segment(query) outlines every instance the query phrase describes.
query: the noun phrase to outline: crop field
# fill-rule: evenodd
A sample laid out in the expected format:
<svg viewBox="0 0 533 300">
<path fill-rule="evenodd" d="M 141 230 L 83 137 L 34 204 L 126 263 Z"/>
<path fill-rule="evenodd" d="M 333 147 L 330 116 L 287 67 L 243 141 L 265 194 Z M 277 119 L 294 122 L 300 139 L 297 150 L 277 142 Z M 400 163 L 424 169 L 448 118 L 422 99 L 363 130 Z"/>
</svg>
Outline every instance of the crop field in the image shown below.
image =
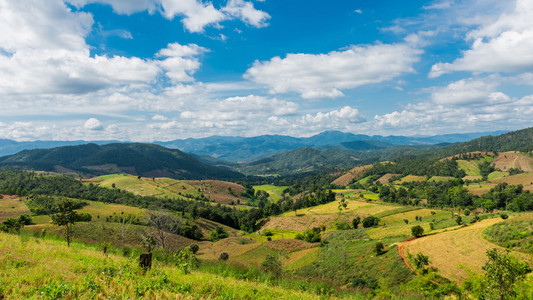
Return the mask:
<svg viewBox="0 0 533 300">
<path fill-rule="evenodd" d="M 509 172 L 495 171 L 493 172 L 492 172 L 487 176 L 489 181 L 492 180 L 499 178 L 504 177 L 509 175 Z"/>
<path fill-rule="evenodd" d="M 445 211 L 438 210 L 432 209 L 418 209 L 410 211 L 396 214 L 388 216 L 381 218 L 382 222 L 387 225 L 399 223 L 405 223 L 404 221 L 405 219 L 409 221 L 409 224 L 413 223 L 413 225 L 416 221 L 415 217 L 422 217 L 422 221 L 428 221 L 434 219 L 445 217 L 449 217 L 450 213 Z"/>
<path fill-rule="evenodd" d="M 449 181 L 454 179 L 454 177 L 448 176 L 433 176 L 427 181 L 432 182 L 444 182 Z"/>
<path fill-rule="evenodd" d="M 383 184 L 388 184 L 390 179 L 400 176 L 402 175 L 400 174 L 385 174 L 376 181 L 377 182 L 379 182 Z"/>
<path fill-rule="evenodd" d="M 213 200 L 217 203 L 225 204 L 229 204 L 233 201 L 235 203 L 239 202 L 244 203 L 247 201 L 243 198 L 238 196 L 244 191 L 244 187 L 240 185 L 235 183 L 213 180 L 185 180 L 184 182 L 191 185 L 198 190 L 203 193 L 206 198 Z"/>
<path fill-rule="evenodd" d="M 352 169 L 332 182 L 332 184 L 334 184 L 342 186 L 348 185 L 351 180 L 353 179 L 358 180 L 364 173 L 364 172 L 372 167 L 372 165 L 366 165 L 362 166 L 356 167 Z"/>
<path fill-rule="evenodd" d="M 337 221 L 350 223 L 357 214 L 342 213 L 340 218 L 338 214 L 300 215 L 295 216 L 294 214 L 282 217 L 270 217 L 260 230 L 262 231 L 266 229 L 273 230 L 283 230 L 281 231 L 273 231 L 283 238 L 290 238 L 295 236 L 300 231 L 315 227 L 319 227 L 323 225 L 330 229 Z"/>
<path fill-rule="evenodd" d="M 253 186 L 254 190 L 259 191 L 257 190 L 266 191 L 270 196 L 271 201 L 276 202 L 280 200 L 284 190 L 288 187 L 284 186 L 281 186 L 265 185 L 262 185 L 258 186 Z"/>
<path fill-rule="evenodd" d="M 96 183 L 102 187 L 111 188 L 115 183 L 115 187 L 121 189 L 126 190 L 135 194 L 145 196 L 154 196 L 162 194 L 162 192 L 158 190 L 156 186 L 153 186 L 147 183 L 148 179 L 144 178 L 138 179 L 137 177 L 130 175 L 115 174 L 113 175 L 107 175 L 95 178 L 93 180 L 102 180 Z"/>
<path fill-rule="evenodd" d="M 126 214 L 133 214 L 138 216 L 142 216 L 146 210 L 134 207 L 124 205 L 116 204 L 108 204 L 100 202 L 90 201 L 86 201 L 90 204 L 77 211 L 81 213 L 89 213 L 93 216 L 93 221 L 98 219 L 98 217 L 105 219 L 106 215 L 107 216 L 113 215 L 114 213 L 119 215 Z"/>
<path fill-rule="evenodd" d="M 271 228 L 269 227 L 275 227 L 276 221 L 281 221 L 278 223 L 284 223 L 282 222 L 291 218 L 287 217 L 282 220 L 283 221 L 277 220 L 270 220 L 270 225 L 267 221 L 267 225 L 264 226 L 262 231 L 254 232 L 255 233 L 246 234 L 245 236 L 253 239 L 259 242 L 266 242 L 268 238 L 265 234 L 265 230 L 272 234 L 270 237 L 273 241 L 283 239 L 294 239 L 299 232 L 298 230 L 279 229 Z M 301 228 L 302 224 L 300 223 L 296 226 L 292 226 L 290 220 L 286 223 L 287 228 L 295 228 L 293 227 Z"/>
<path fill-rule="evenodd" d="M 394 184 L 398 184 L 400 185 L 406 182 L 421 182 L 426 181 L 426 177 L 424 176 L 408 175 L 398 180 L 397 179 L 394 183 Z"/>
<path fill-rule="evenodd" d="M 398 206 L 365 202 L 357 200 L 347 200 L 347 207 L 341 211 L 343 212 L 354 213 L 365 215 L 369 215 L 374 214 L 393 209 L 398 208 Z M 296 215 L 319 215 L 334 214 L 339 212 L 339 201 L 335 201 L 333 202 L 308 208 L 301 209 L 297 210 Z M 286 216 L 294 216 L 294 212 L 287 212 L 279 216 L 283 217 Z"/>
<path fill-rule="evenodd" d="M 495 179 L 490 181 L 491 183 L 495 183 L 495 184 L 503 182 L 514 185 L 521 184 L 525 187 L 533 185 L 533 172 L 527 172 L 529 173 L 524 173 L 506 177 L 500 178 Z"/>
<path fill-rule="evenodd" d="M 472 183 L 466 187 L 470 193 L 471 193 L 474 195 L 480 196 L 490 191 L 490 189 L 491 189 L 497 185 L 493 183 Z"/>
<path fill-rule="evenodd" d="M 373 228 L 367 230 L 367 235 L 372 239 L 381 239 L 393 237 L 402 237 L 406 238 L 412 236 L 411 228 L 414 226 L 419 225 L 423 227 L 425 233 L 429 232 L 430 230 L 429 222 L 414 222 L 407 224 L 399 224 L 384 226 Z"/>
<path fill-rule="evenodd" d="M 498 157 L 494 160 L 495 168 L 505 171 L 511 168 L 518 168 L 526 172 L 533 171 L 533 158 L 523 154 L 515 152 L 502 152 L 504 153 L 499 153 Z"/>
<path fill-rule="evenodd" d="M 315 262 L 319 259 L 320 251 L 319 247 L 302 250 L 294 253 L 287 259 L 283 261 L 284 268 L 289 271 L 297 270 L 310 265 Z"/>
<path fill-rule="evenodd" d="M 476 161 L 458 160 L 457 159 L 458 168 L 464 170 L 467 176 L 481 176 L 480 171 L 478 165 L 479 161 L 475 160 Z"/>
<path fill-rule="evenodd" d="M 29 210 L 22 200 L 21 202 L 19 197 L 17 196 L 3 195 L 2 199 L 0 199 L 0 222 L 1 222 L 9 218 L 15 218 L 22 214 L 29 213 Z"/>
<path fill-rule="evenodd" d="M 486 262 L 486 251 L 493 248 L 502 248 L 486 240 L 483 236 L 483 231 L 491 225 L 504 221 L 500 218 L 494 218 L 492 219 L 486 219 L 469 226 L 458 229 L 420 238 L 408 243 L 405 247 L 405 251 L 415 256 L 418 252 L 429 256 L 430 262 L 430 266 L 437 268 L 440 274 L 445 277 L 456 282 L 461 282 L 469 276 L 469 272 L 481 273 L 481 268 Z M 513 251 L 514 255 L 522 259 L 527 259 L 527 255 Z"/>
</svg>

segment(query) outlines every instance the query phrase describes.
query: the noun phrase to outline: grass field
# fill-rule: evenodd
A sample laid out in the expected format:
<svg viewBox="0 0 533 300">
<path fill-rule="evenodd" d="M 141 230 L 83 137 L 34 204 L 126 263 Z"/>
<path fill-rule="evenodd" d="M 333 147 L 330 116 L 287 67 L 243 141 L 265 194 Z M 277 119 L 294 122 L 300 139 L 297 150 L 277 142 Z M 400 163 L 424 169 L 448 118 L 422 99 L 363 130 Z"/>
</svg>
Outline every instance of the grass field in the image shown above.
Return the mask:
<svg viewBox="0 0 533 300">
<path fill-rule="evenodd" d="M 90 213 L 92 216 L 94 221 L 98 220 L 98 217 L 102 218 L 102 220 L 105 220 L 105 217 L 115 214 L 122 215 L 135 214 L 133 215 L 142 216 L 147 210 L 134 207 L 124 205 L 116 204 L 109 204 L 100 202 L 90 201 L 86 201 L 90 204 L 77 211 L 80 213 Z"/>
<path fill-rule="evenodd" d="M 352 169 L 332 182 L 332 184 L 343 186 L 344 186 L 348 185 L 350 181 L 354 179 L 357 180 L 364 174 L 364 172 L 372 167 L 372 165 L 366 165 L 362 166 L 356 167 Z"/>
<path fill-rule="evenodd" d="M 495 179 L 504 177 L 509 175 L 509 172 L 495 171 L 493 172 L 492 172 L 487 176 L 488 180 L 493 180 Z"/>
<path fill-rule="evenodd" d="M 393 183 L 402 185 L 400 184 L 407 182 L 422 182 L 426 180 L 426 177 L 424 176 L 408 175 L 398 180 L 397 180 Z"/>
<path fill-rule="evenodd" d="M 270 196 L 270 200 L 274 202 L 276 202 L 280 200 L 284 190 L 288 187 L 284 186 L 281 186 L 265 185 L 262 185 L 258 186 L 253 186 L 254 190 L 259 191 L 257 190 L 266 191 Z"/>
<path fill-rule="evenodd" d="M 9 218 L 16 218 L 22 214 L 29 213 L 29 210 L 22 200 L 21 202 L 19 197 L 17 196 L 3 195 L 2 199 L 0 199 L 0 222 L 1 222 Z"/>
<path fill-rule="evenodd" d="M 494 218 L 492 219 L 487 219 L 466 227 L 420 238 L 408 243 L 405 247 L 405 251 L 413 255 L 420 253 L 428 255 L 431 263 L 430 266 L 437 268 L 441 275 L 455 282 L 461 282 L 468 277 L 470 272 L 481 273 L 481 268 L 486 262 L 486 251 L 493 248 L 501 248 L 483 238 L 483 231 L 488 227 L 492 225 L 504 221 L 500 218 Z M 515 256 L 528 260 L 527 255 L 514 252 Z"/>
<path fill-rule="evenodd" d="M 453 178 L 455 177 L 448 176 L 433 176 L 427 181 L 432 182 L 444 182 L 455 179 Z"/>
<path fill-rule="evenodd" d="M 287 259 L 283 261 L 284 268 L 289 271 L 294 271 L 305 267 L 310 265 L 314 263 L 319 259 L 320 251 L 319 247 L 302 250 L 294 253 Z"/>
<path fill-rule="evenodd" d="M 474 194 L 475 195 L 480 196 L 490 191 L 496 184 L 492 183 L 474 183 L 467 186 L 466 187 L 470 193 Z"/>
<path fill-rule="evenodd" d="M 342 210 L 342 212 L 362 214 L 363 215 L 369 215 L 374 214 L 393 209 L 398 208 L 398 206 L 383 204 L 371 203 L 365 202 L 358 200 L 347 200 L 347 208 Z M 334 214 L 339 212 L 338 205 L 339 207 L 339 201 L 335 201 L 333 202 L 308 208 L 301 209 L 296 212 L 297 215 L 315 215 Z M 287 212 L 279 216 L 294 216 L 294 212 Z"/>
<path fill-rule="evenodd" d="M 480 170 L 478 166 L 479 161 L 475 160 L 471 161 L 463 160 L 457 160 L 458 168 L 464 170 L 467 176 L 480 176 Z"/>
<path fill-rule="evenodd" d="M 145 273 L 140 270 L 136 260 L 131 260 L 111 254 L 105 256 L 89 247 L 75 243 L 69 248 L 62 242 L 30 238 L 26 238 L 0 233 L 0 275 L 0 296 L 5 299 L 25 299 L 29 298 L 60 299 L 136 299 L 140 298 L 153 299 L 264 299 L 319 299 L 317 295 L 283 288 L 262 283 L 240 280 L 229 277 L 194 271 L 186 275 L 179 269 L 154 261 L 152 270 Z"/>
</svg>

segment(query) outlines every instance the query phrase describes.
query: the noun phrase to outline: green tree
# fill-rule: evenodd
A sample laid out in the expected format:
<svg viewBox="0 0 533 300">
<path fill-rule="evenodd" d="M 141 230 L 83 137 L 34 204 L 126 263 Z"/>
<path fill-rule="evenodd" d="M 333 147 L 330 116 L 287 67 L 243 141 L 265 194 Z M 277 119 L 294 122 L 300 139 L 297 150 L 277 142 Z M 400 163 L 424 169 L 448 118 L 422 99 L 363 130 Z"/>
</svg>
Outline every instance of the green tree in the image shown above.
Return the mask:
<svg viewBox="0 0 533 300">
<path fill-rule="evenodd" d="M 74 211 L 75 207 L 75 203 L 69 199 L 64 199 L 56 204 L 56 209 L 57 213 L 51 215 L 52 223 L 58 226 L 64 226 L 64 236 L 68 246 L 69 246 L 72 238 L 73 230 L 73 226 L 78 219 L 78 214 Z"/>
<path fill-rule="evenodd" d="M 359 216 L 355 217 L 352 221 L 352 222 L 354 229 L 357 229 L 359 224 L 361 221 L 360 217 Z"/>
<path fill-rule="evenodd" d="M 514 287 L 516 282 L 524 279 L 527 274 L 531 272 L 531 269 L 526 262 L 519 262 L 516 258 L 509 254 L 509 249 L 505 252 L 495 249 L 487 250 L 488 262 L 481 268 L 486 272 L 483 278 L 483 290 L 486 298 L 503 300 L 506 299 L 514 299 L 515 293 Z"/>
<path fill-rule="evenodd" d="M 413 259 L 416 269 L 421 270 L 423 271 L 425 266 L 429 265 L 429 257 L 420 253 L 418 253 Z"/>
<path fill-rule="evenodd" d="M 365 218 L 364 218 L 362 223 L 364 228 L 368 228 L 370 227 L 377 226 L 379 223 L 379 218 L 373 216 L 369 216 Z"/>
<path fill-rule="evenodd" d="M 280 277 L 282 273 L 282 265 L 278 258 L 275 256 L 271 255 L 267 255 L 267 256 L 261 265 L 261 269 L 266 272 L 272 273 L 275 277 Z"/>
<path fill-rule="evenodd" d="M 422 236 L 424 232 L 424 228 L 419 225 L 416 225 L 411 228 L 412 235 L 417 238 Z"/>
<path fill-rule="evenodd" d="M 187 247 L 180 251 L 179 251 L 176 257 L 176 263 L 179 269 L 180 268 L 184 273 L 185 274 L 189 274 L 191 269 L 194 268 L 198 267 L 199 263 L 199 261 L 191 247 Z"/>
<path fill-rule="evenodd" d="M 381 242 L 377 242 L 375 246 L 375 250 L 377 255 L 380 255 L 384 253 L 384 244 Z"/>
</svg>

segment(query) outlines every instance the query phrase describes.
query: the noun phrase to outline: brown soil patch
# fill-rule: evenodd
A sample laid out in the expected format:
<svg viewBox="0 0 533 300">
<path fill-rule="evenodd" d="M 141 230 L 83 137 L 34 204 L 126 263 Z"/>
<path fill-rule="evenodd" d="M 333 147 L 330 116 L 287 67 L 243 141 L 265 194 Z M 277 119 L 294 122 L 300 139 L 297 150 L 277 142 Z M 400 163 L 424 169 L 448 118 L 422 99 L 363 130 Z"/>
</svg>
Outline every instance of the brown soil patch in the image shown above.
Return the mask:
<svg viewBox="0 0 533 300">
<path fill-rule="evenodd" d="M 240 194 L 244 191 L 244 187 L 238 184 L 229 182 L 213 180 L 186 180 L 184 182 L 193 186 L 199 189 L 203 193 L 206 198 L 211 199 L 218 203 L 227 204 L 231 202 L 237 203 L 238 199 L 243 205 L 246 201 L 246 199 L 234 195 L 241 195 Z M 234 194 L 233 196 L 229 191 L 229 187 Z"/>
<path fill-rule="evenodd" d="M 316 246 L 316 244 L 309 243 L 301 240 L 291 239 L 279 239 L 264 243 L 264 245 L 268 248 L 277 252 L 286 253 L 291 253 L 293 252 L 311 248 Z"/>
<path fill-rule="evenodd" d="M 382 176 L 382 177 L 375 181 L 375 182 L 379 182 L 383 184 L 387 184 L 389 183 L 389 179 L 396 177 L 401 176 L 401 174 L 386 174 Z"/>
<path fill-rule="evenodd" d="M 523 154 L 515 152 L 502 152 L 504 153 L 499 153 L 498 157 L 494 161 L 495 168 L 503 171 L 507 171 L 511 168 L 518 168 L 526 172 L 533 171 L 533 159 Z"/>
<path fill-rule="evenodd" d="M 372 165 L 366 165 L 362 166 L 356 167 L 352 169 L 332 182 L 332 184 L 334 184 L 344 186 L 349 184 L 352 179 L 359 179 L 364 173 L 364 172 L 372 167 Z"/>
</svg>

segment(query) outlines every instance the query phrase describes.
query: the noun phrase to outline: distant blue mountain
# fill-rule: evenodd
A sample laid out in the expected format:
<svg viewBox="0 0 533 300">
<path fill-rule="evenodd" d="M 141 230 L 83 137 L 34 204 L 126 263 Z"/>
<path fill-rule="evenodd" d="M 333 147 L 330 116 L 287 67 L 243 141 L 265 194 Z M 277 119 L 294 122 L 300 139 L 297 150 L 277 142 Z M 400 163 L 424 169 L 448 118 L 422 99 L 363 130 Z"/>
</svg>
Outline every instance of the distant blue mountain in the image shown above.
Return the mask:
<svg viewBox="0 0 533 300">
<path fill-rule="evenodd" d="M 328 131 L 309 137 L 301 138 L 279 135 L 265 135 L 253 137 L 215 136 L 196 139 L 192 138 L 154 143 L 168 148 L 177 149 L 200 156 L 206 156 L 227 161 L 253 161 L 275 155 L 287 151 L 305 147 L 311 147 L 324 150 L 331 149 L 354 150 L 370 150 L 381 149 L 396 145 L 427 145 L 463 142 L 489 135 L 497 135 L 508 132 L 503 131 L 457 134 L 449 134 L 423 137 L 425 136 L 389 136 L 353 134 L 336 131 Z M 10 155 L 24 150 L 39 149 L 47 149 L 64 146 L 72 146 L 90 143 L 101 145 L 119 142 L 117 141 L 37 141 L 21 142 L 5 139 L 0 139 L 0 156 Z"/>
</svg>

